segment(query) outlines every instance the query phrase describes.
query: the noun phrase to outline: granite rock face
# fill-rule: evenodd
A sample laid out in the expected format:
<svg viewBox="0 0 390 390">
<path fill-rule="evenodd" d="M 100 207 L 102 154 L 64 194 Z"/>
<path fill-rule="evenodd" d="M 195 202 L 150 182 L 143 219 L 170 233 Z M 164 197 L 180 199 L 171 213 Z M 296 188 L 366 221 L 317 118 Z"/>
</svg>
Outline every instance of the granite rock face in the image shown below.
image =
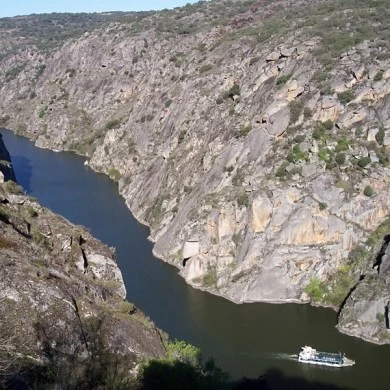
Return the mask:
<svg viewBox="0 0 390 390">
<path fill-rule="evenodd" d="M 150 15 L 137 22 L 118 21 L 64 42 L 49 54 L 32 45 L 2 59 L 3 76 L 0 89 L 0 117 L 7 118 L 7 126 L 35 141 L 37 146 L 58 150 L 73 150 L 88 157 L 85 163 L 119 181 L 119 190 L 137 219 L 150 226 L 155 255 L 178 267 L 188 283 L 237 302 L 257 301 L 274 302 L 311 302 L 315 294 L 307 288 L 313 280 L 324 283 L 318 303 L 338 308 L 372 261 L 353 262 L 349 255 L 359 244 L 364 243 L 390 215 L 390 201 L 388 196 L 390 128 L 390 61 L 386 40 L 379 37 L 385 26 L 357 44 L 342 39 L 349 35 L 363 13 L 375 25 L 387 11 L 379 7 L 359 8 L 361 14 L 352 16 L 342 3 L 329 20 L 343 20 L 339 27 L 343 46 L 337 50 L 322 32 L 314 37 L 303 22 L 309 13 L 320 25 L 324 19 L 316 2 L 302 1 L 291 3 L 276 1 L 265 4 L 242 5 L 239 12 L 233 7 L 242 2 L 231 2 L 222 6 L 234 9 L 226 22 L 207 22 L 222 5 L 218 0 L 192 6 L 197 12 L 186 12 L 190 7 Z M 281 29 L 266 38 L 260 32 L 271 30 L 270 23 L 294 6 L 301 18 L 293 32 Z M 179 25 L 175 31 L 161 30 L 161 24 L 174 24 L 178 21 L 193 26 L 204 26 L 186 34 Z M 8 82 L 6 75 L 21 62 L 25 66 Z M 12 42 L 12 33 L 4 30 L 3 34 Z M 366 250 L 375 258 L 374 247 Z"/>
<path fill-rule="evenodd" d="M 370 274 L 363 278 L 356 286 L 344 304 L 339 316 L 338 329 L 343 332 L 355 336 L 360 337 L 368 341 L 380 344 L 386 344 L 390 343 L 390 319 L 389 314 L 390 292 L 390 248 L 388 245 L 389 237 L 387 236 L 384 243 L 384 247 L 382 251 L 378 256 L 378 260 Z"/>
</svg>

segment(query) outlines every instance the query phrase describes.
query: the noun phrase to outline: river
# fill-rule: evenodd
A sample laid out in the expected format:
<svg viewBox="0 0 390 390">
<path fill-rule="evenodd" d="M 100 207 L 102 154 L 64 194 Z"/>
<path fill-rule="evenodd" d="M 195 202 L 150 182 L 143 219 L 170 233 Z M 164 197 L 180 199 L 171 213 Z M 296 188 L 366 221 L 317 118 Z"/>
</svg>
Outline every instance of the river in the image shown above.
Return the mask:
<svg viewBox="0 0 390 390">
<path fill-rule="evenodd" d="M 123 275 L 129 299 L 149 315 L 156 325 L 166 331 L 174 339 L 183 339 L 201 348 L 204 356 L 213 356 L 219 366 L 228 371 L 233 378 L 244 377 L 256 377 L 267 373 L 270 379 L 270 389 L 288 388 L 284 385 L 288 379 L 289 388 L 300 389 L 315 382 L 310 388 L 336 388 L 331 385 L 352 389 L 390 389 L 387 367 L 390 362 L 390 346 L 379 346 L 339 333 L 335 328 L 337 314 L 328 309 L 315 308 L 308 305 L 286 304 L 278 305 L 255 303 L 238 305 L 216 296 L 190 288 L 178 274 L 176 269 L 153 256 L 151 243 L 147 240 L 148 228 L 140 224 L 134 219 L 117 190 L 117 185 L 104 175 L 96 173 L 83 165 L 85 159 L 72 153 L 57 153 L 37 148 L 27 139 L 2 129 L 4 141 L 10 153 L 17 179 L 29 195 L 36 197 L 41 204 L 64 216 L 74 223 L 86 226 L 93 235 L 105 243 L 116 248 L 118 262 Z M 336 368 L 299 364 L 294 357 L 301 346 L 307 344 L 326 351 L 342 351 L 357 362 L 354 367 Z"/>
</svg>

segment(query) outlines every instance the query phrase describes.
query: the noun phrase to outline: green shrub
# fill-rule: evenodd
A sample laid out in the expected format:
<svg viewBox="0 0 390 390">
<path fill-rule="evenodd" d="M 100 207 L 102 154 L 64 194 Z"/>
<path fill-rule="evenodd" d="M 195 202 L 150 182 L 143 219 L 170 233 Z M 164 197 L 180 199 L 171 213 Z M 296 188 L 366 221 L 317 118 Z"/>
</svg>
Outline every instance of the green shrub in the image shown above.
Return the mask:
<svg viewBox="0 0 390 390">
<path fill-rule="evenodd" d="M 333 122 L 328 120 L 329 121 L 323 122 L 317 122 L 314 129 L 312 134 L 313 138 L 319 141 L 325 142 L 327 139 L 329 135 L 329 129 L 330 131 L 333 127 Z"/>
<path fill-rule="evenodd" d="M 214 267 L 213 269 L 209 269 L 209 270 L 203 277 L 203 286 L 207 287 L 211 287 L 216 285 L 217 281 L 217 273 Z"/>
<path fill-rule="evenodd" d="M 295 137 L 293 141 L 298 144 L 303 142 L 305 139 L 305 135 L 301 134 L 300 134 L 296 136 Z"/>
<path fill-rule="evenodd" d="M 290 119 L 289 124 L 293 124 L 298 121 L 299 118 L 303 109 L 303 103 L 300 101 L 296 101 L 294 100 L 289 103 L 290 115 Z"/>
<path fill-rule="evenodd" d="M 19 185 L 13 181 L 10 180 L 6 182 L 6 188 L 9 193 L 14 194 L 23 194 L 23 188 Z"/>
<path fill-rule="evenodd" d="M 5 221 L 3 222 L 8 222 L 8 219 L 9 215 L 6 209 L 2 206 L 0 206 L 0 220 Z"/>
<path fill-rule="evenodd" d="M 318 153 L 319 160 L 322 161 L 326 162 L 330 161 L 331 157 L 331 152 L 327 147 L 320 149 Z"/>
<path fill-rule="evenodd" d="M 351 250 L 348 256 L 348 258 L 350 261 L 352 266 L 356 268 L 361 268 L 364 264 L 369 256 L 370 256 L 370 252 L 362 245 L 358 245 Z"/>
<path fill-rule="evenodd" d="M 212 69 L 212 65 L 210 64 L 205 64 L 207 65 L 203 65 L 199 70 L 199 74 L 200 72 L 201 74 L 209 71 Z"/>
<path fill-rule="evenodd" d="M 383 71 L 378 71 L 374 77 L 374 81 L 378 82 L 378 81 L 382 80 L 383 76 Z"/>
<path fill-rule="evenodd" d="M 185 343 L 184 341 L 179 341 L 177 340 L 173 342 L 168 342 L 165 344 L 167 352 L 168 358 L 177 360 L 189 363 L 196 366 L 196 365 L 200 364 L 201 358 L 201 353 L 200 349 L 190 344 Z"/>
<path fill-rule="evenodd" d="M 289 75 L 283 75 L 277 78 L 276 80 L 276 84 L 278 88 L 280 88 L 287 83 L 287 81 L 291 78 L 291 74 L 287 74 Z"/>
<path fill-rule="evenodd" d="M 335 150 L 336 152 L 340 152 L 347 151 L 349 148 L 349 144 L 346 138 L 344 137 L 339 140 L 338 141 Z"/>
<path fill-rule="evenodd" d="M 27 210 L 30 216 L 30 217 L 35 218 L 38 216 L 38 212 L 36 211 L 34 207 L 30 206 L 28 206 Z"/>
<path fill-rule="evenodd" d="M 327 204 L 324 202 L 319 202 L 319 208 L 321 211 L 326 209 L 327 208 Z"/>
<path fill-rule="evenodd" d="M 108 173 L 110 177 L 111 178 L 115 181 L 119 181 L 121 179 L 121 175 L 119 171 L 118 170 L 114 168 L 110 168 L 108 172 Z"/>
<path fill-rule="evenodd" d="M 24 69 L 24 65 L 20 65 L 22 66 L 17 66 L 7 71 L 6 70 L 5 77 L 6 82 L 7 82 L 11 81 L 17 77 L 20 72 Z"/>
<path fill-rule="evenodd" d="M 373 248 L 378 246 L 378 244 L 383 242 L 385 236 L 389 233 L 390 229 L 390 218 L 388 218 L 376 228 L 374 232 L 372 232 L 366 241 L 365 244 Z"/>
<path fill-rule="evenodd" d="M 389 167 L 390 160 L 387 152 L 385 150 L 383 151 L 379 151 L 378 150 L 377 155 L 379 159 L 380 164 L 387 167 L 388 165 Z"/>
<path fill-rule="evenodd" d="M 241 128 L 238 135 L 244 137 L 249 134 L 249 133 L 252 129 L 252 125 L 251 124 L 247 124 L 247 125 L 241 127 Z"/>
<path fill-rule="evenodd" d="M 119 119 L 113 119 L 106 123 L 105 128 L 107 130 L 115 129 L 116 128 L 120 127 L 121 123 L 121 120 Z"/>
<path fill-rule="evenodd" d="M 305 118 L 306 120 L 312 118 L 313 114 L 312 110 L 308 107 L 305 107 L 303 111 L 304 116 L 304 120 Z"/>
<path fill-rule="evenodd" d="M 339 165 L 343 165 L 346 161 L 346 157 L 345 153 L 337 153 L 335 159 L 336 163 Z"/>
<path fill-rule="evenodd" d="M 124 314 L 131 314 L 134 312 L 135 308 L 134 304 L 130 302 L 126 301 L 122 301 L 119 305 L 119 311 Z"/>
<path fill-rule="evenodd" d="M 375 134 L 375 138 L 379 145 L 383 145 L 384 140 L 385 136 L 385 131 L 383 127 L 380 127 L 376 135 Z"/>
<path fill-rule="evenodd" d="M 292 151 L 288 154 L 286 159 L 287 159 L 288 162 L 293 163 L 300 161 L 308 161 L 309 157 L 308 152 L 305 152 L 301 151 L 300 146 L 297 144 L 293 146 Z"/>
<path fill-rule="evenodd" d="M 244 193 L 239 194 L 237 198 L 237 203 L 239 207 L 248 207 L 249 203 L 249 198 L 247 193 L 246 192 L 242 192 Z"/>
<path fill-rule="evenodd" d="M 284 161 L 278 168 L 275 173 L 276 176 L 280 178 L 284 178 L 287 174 L 287 173 L 286 169 L 289 164 L 287 161 Z"/>
<path fill-rule="evenodd" d="M 0 249 L 6 249 L 10 248 L 15 247 L 15 243 L 11 241 L 6 238 L 2 237 L 0 237 Z M 0 219 L 2 219 L 1 214 L 0 215 Z"/>
<path fill-rule="evenodd" d="M 378 321 L 378 322 L 383 323 L 385 322 L 385 315 L 382 313 L 378 313 L 377 312 L 376 317 Z"/>
<path fill-rule="evenodd" d="M 249 63 L 249 66 L 251 66 L 256 63 L 260 60 L 260 57 L 255 57 L 251 58 L 251 59 Z"/>
<path fill-rule="evenodd" d="M 364 168 L 369 164 L 370 164 L 371 160 L 370 157 L 366 156 L 368 157 L 363 157 L 359 159 L 357 163 L 359 167 Z"/>
<path fill-rule="evenodd" d="M 304 289 L 305 293 L 309 295 L 310 299 L 316 302 L 321 301 L 324 297 L 328 290 L 324 282 L 322 282 L 319 278 L 315 277 L 314 277 L 312 278 L 311 278 L 308 284 Z"/>
<path fill-rule="evenodd" d="M 322 122 L 322 126 L 327 130 L 332 130 L 332 129 L 334 125 L 334 123 L 330 120 L 326 120 L 328 121 Z"/>
<path fill-rule="evenodd" d="M 364 195 L 368 197 L 371 197 L 374 193 L 374 191 L 372 187 L 368 185 L 364 188 Z"/>
<path fill-rule="evenodd" d="M 233 98 L 235 96 L 241 95 L 240 94 L 240 88 L 239 84 L 235 83 L 234 84 L 230 89 L 228 93 L 228 97 Z"/>
<path fill-rule="evenodd" d="M 331 287 L 326 294 L 325 300 L 335 306 L 340 306 L 345 299 L 348 294 L 353 286 L 355 282 L 355 280 L 351 274 L 351 266 L 343 266 L 333 275 L 332 279 L 332 283 Z"/>
<path fill-rule="evenodd" d="M 5 115 L 5 116 L 0 117 L 0 127 L 6 126 L 6 125 L 8 122 L 10 118 L 10 116 L 9 115 Z"/>
<path fill-rule="evenodd" d="M 187 133 L 186 130 L 181 130 L 178 136 L 178 143 L 181 144 L 184 140 L 186 136 Z"/>
<path fill-rule="evenodd" d="M 346 91 L 341 92 L 337 94 L 339 100 L 342 104 L 346 104 L 353 100 L 355 97 L 354 93 L 350 90 L 346 90 Z"/>
<path fill-rule="evenodd" d="M 46 113 L 47 107 L 42 107 L 39 112 L 38 116 L 40 119 L 44 117 Z"/>
</svg>

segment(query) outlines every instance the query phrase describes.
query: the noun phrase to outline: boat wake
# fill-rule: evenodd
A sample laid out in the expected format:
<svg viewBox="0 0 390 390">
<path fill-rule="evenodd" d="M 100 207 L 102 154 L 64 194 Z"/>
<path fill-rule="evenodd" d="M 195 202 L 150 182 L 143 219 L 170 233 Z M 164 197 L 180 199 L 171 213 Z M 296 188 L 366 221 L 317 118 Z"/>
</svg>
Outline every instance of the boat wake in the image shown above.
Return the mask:
<svg viewBox="0 0 390 390">
<path fill-rule="evenodd" d="M 298 355 L 296 354 L 278 353 L 273 353 L 272 356 L 272 358 L 280 360 L 290 360 L 297 361 L 298 359 Z"/>
</svg>

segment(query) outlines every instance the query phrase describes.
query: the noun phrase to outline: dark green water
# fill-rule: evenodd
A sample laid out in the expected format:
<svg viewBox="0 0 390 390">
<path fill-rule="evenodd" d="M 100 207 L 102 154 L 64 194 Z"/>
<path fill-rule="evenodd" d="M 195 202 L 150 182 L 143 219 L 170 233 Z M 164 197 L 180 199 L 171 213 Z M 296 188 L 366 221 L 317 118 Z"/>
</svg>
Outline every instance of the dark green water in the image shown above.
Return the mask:
<svg viewBox="0 0 390 390">
<path fill-rule="evenodd" d="M 118 261 L 124 277 L 129 299 L 146 312 L 156 324 L 170 334 L 172 338 L 183 339 L 200 347 L 206 356 L 214 356 L 218 364 L 235 377 L 257 377 L 266 373 L 271 374 L 272 389 L 289 388 L 299 389 L 311 383 L 317 383 L 309 388 L 320 388 L 319 383 L 354 389 L 390 389 L 387 367 L 390 363 L 390 346 L 378 346 L 341 334 L 335 329 L 336 315 L 333 311 L 311 307 L 307 305 L 234 304 L 226 300 L 191 288 L 177 274 L 176 269 L 153 257 L 151 243 L 147 240 L 148 229 L 135 221 L 118 193 L 116 184 L 103 175 L 95 173 L 83 165 L 84 159 L 71 153 L 56 153 L 37 148 L 25 138 L 19 137 L 8 131 L 2 131 L 4 140 L 11 155 L 18 182 L 24 187 L 27 193 L 35 197 L 44 205 L 75 223 L 88 227 L 92 234 L 110 246 L 116 247 Z M 354 367 L 334 368 L 299 364 L 291 357 L 305 344 L 327 351 L 342 351 L 357 362 Z M 280 385 L 280 380 L 290 378 L 288 387 Z"/>
</svg>

